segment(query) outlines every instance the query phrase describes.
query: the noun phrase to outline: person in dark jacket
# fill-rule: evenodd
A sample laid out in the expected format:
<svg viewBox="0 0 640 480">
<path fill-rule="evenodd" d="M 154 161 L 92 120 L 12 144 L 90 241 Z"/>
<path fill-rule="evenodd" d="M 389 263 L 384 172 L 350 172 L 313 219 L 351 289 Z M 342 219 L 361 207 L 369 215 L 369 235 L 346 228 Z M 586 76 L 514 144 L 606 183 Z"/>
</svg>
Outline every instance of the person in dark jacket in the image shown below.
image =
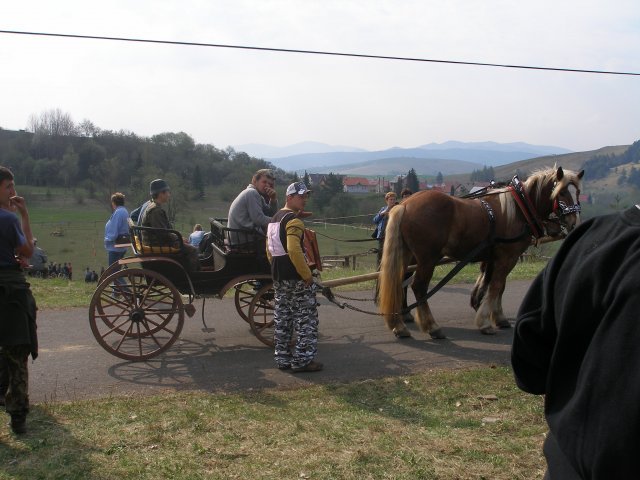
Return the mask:
<svg viewBox="0 0 640 480">
<path fill-rule="evenodd" d="M 515 329 L 511 358 L 517 385 L 526 392 L 545 396 L 545 416 L 550 429 L 543 447 L 548 469 L 545 478 L 565 480 L 580 479 L 637 479 L 640 470 L 640 207 L 635 206 L 623 212 L 594 218 L 576 228 L 565 240 L 556 255 L 533 282 L 519 310 Z"/>
<path fill-rule="evenodd" d="M 26 419 L 29 409 L 28 382 L 28 356 L 37 357 L 38 351 L 36 328 L 36 304 L 23 271 L 33 253 L 34 245 L 27 206 L 24 198 L 17 196 L 13 176 L 10 170 L 0 166 L 0 313 L 0 372 L 5 408 L 11 419 L 11 427 L 14 433 L 21 434 L 26 433 Z"/>
<path fill-rule="evenodd" d="M 152 198 L 148 203 L 144 204 L 140 216 L 139 222 L 141 226 L 169 230 L 173 228 L 169 220 L 166 212 L 161 206 L 169 202 L 171 196 L 171 192 L 168 183 L 161 179 L 155 179 L 150 184 L 150 194 Z M 143 244 L 154 244 L 159 242 L 166 246 L 179 250 L 187 262 L 190 270 L 195 271 L 200 269 L 198 253 L 198 249 L 184 242 L 180 243 L 179 238 L 175 233 L 168 232 L 164 233 L 153 233 L 153 239 L 150 232 L 142 232 Z"/>
</svg>

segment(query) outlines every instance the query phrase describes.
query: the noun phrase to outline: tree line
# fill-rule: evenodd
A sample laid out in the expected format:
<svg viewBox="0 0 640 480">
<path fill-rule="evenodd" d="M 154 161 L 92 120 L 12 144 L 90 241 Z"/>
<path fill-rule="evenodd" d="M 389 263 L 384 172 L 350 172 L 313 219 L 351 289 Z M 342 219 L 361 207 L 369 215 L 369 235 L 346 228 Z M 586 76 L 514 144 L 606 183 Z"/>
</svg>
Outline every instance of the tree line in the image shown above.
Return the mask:
<svg viewBox="0 0 640 480">
<path fill-rule="evenodd" d="M 16 131 L 0 130 L 0 164 L 10 167 L 22 184 L 51 187 L 60 187 L 85 191 L 89 196 L 107 200 L 113 191 L 124 190 L 130 193 L 134 202 L 141 201 L 148 196 L 148 184 L 152 179 L 160 177 L 167 179 L 175 192 L 181 192 L 176 200 L 185 202 L 204 197 L 206 186 L 217 186 L 221 199 L 230 201 L 247 184 L 255 171 L 262 168 L 270 168 L 285 182 L 293 177 L 264 160 L 252 157 L 243 152 L 237 152 L 232 148 L 221 149 L 209 144 L 199 144 L 185 132 L 168 132 L 146 137 L 124 130 L 117 131 L 101 129 L 88 119 L 76 124 L 69 114 L 57 109 L 30 116 L 26 130 Z"/>
<path fill-rule="evenodd" d="M 586 161 L 583 167 L 591 180 L 595 180 L 607 177 L 613 169 L 621 165 L 640 163 L 640 139 L 631 145 L 624 153 L 617 155 L 613 154 L 609 155 L 596 155 Z M 637 188 L 640 188 L 640 176 L 636 171 L 635 167 L 632 167 L 628 173 L 624 171 L 617 181 L 621 185 L 627 183 Z"/>
</svg>

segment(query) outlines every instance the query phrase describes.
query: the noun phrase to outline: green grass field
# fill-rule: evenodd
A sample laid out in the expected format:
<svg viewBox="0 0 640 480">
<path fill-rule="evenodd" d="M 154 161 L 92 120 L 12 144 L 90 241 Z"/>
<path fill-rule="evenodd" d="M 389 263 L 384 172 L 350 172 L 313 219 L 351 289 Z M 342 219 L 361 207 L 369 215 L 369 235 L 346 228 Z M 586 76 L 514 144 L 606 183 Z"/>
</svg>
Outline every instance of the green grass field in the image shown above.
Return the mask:
<svg viewBox="0 0 640 480">
<path fill-rule="evenodd" d="M 540 448 L 546 431 L 541 397 L 524 394 L 515 387 L 510 368 L 486 366 L 452 371 L 432 370 L 416 375 L 289 389 L 275 389 L 237 393 L 186 392 L 149 396 L 132 396 L 36 405 L 28 419 L 29 433 L 17 439 L 4 424 L 0 427 L 0 479 L 234 479 L 324 479 L 349 480 L 372 479 L 541 479 L 545 468 Z"/>
<path fill-rule="evenodd" d="M 46 251 L 49 260 L 58 263 L 71 262 L 74 269 L 75 280 L 82 280 L 82 273 L 86 267 L 100 272 L 101 267 L 106 267 L 107 255 L 103 245 L 104 227 L 110 215 L 106 202 L 101 203 L 96 200 L 84 199 L 80 205 L 71 190 L 23 187 L 20 193 L 26 195 L 34 234 L 38 240 L 38 246 Z M 313 224 L 313 218 L 309 218 L 309 227 L 317 231 L 320 251 L 324 255 L 342 255 L 362 253 L 376 246 L 377 242 L 370 239 L 370 225 L 356 227 L 321 224 Z M 206 227 L 209 223 L 209 218 L 227 217 L 229 202 L 203 200 L 191 202 L 189 208 L 177 213 L 175 226 L 185 237 L 191 232 L 194 224 L 199 223 Z M 364 239 L 368 241 L 360 243 L 348 243 L 333 239 L 347 240 Z M 138 205 L 126 205 L 130 211 Z"/>
</svg>

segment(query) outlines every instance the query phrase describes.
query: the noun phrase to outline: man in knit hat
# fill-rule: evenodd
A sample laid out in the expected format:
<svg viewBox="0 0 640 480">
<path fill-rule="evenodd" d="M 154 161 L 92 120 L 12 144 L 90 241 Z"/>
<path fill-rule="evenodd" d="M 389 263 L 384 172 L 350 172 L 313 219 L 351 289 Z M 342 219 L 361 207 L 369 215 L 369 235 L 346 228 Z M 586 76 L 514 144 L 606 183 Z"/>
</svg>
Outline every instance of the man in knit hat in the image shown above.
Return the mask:
<svg viewBox="0 0 640 480">
<path fill-rule="evenodd" d="M 168 203 L 171 197 L 171 191 L 166 181 L 162 179 L 155 179 L 150 184 L 150 193 L 152 198 L 140 208 L 139 218 L 138 222 L 140 226 L 169 230 L 173 228 L 169 220 L 166 212 L 161 206 Z M 200 270 L 198 255 L 198 249 L 185 243 L 180 243 L 176 234 L 168 232 L 160 238 L 159 234 L 155 233 L 153 242 L 146 242 L 145 237 L 149 232 L 143 232 L 143 244 L 147 243 L 152 244 L 158 243 L 179 249 L 188 261 L 190 270 Z"/>
</svg>

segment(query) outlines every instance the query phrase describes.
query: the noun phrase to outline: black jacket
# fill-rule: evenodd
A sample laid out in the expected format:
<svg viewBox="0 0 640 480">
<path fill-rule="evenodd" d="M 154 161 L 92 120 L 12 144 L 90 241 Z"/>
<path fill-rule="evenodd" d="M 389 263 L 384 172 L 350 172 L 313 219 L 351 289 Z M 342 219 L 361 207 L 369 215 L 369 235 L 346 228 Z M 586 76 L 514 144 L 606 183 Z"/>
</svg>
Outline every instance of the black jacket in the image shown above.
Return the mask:
<svg viewBox="0 0 640 480">
<path fill-rule="evenodd" d="M 594 218 L 584 223 L 568 236 L 554 258 L 533 283 L 519 310 L 512 350 L 512 363 L 518 387 L 528 392 L 545 395 L 545 414 L 550 430 L 545 450 L 551 478 L 572 478 L 566 473 L 568 465 L 583 479 L 634 479 L 640 477 L 640 210 L 634 207 L 621 213 Z"/>
</svg>

